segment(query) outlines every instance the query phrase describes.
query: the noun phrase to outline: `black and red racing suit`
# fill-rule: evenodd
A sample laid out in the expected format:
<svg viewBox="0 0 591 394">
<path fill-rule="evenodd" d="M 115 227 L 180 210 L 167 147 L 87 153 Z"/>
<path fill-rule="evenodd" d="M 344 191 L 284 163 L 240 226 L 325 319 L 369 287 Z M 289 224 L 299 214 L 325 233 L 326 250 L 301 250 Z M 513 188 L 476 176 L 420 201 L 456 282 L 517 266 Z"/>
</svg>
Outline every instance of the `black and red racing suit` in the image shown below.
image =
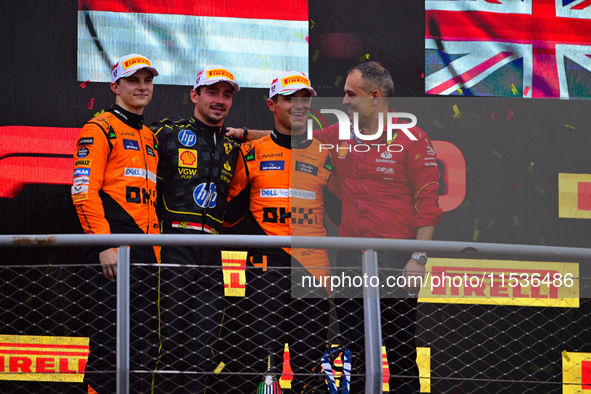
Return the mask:
<svg viewBox="0 0 591 394">
<path fill-rule="evenodd" d="M 173 383 L 176 393 L 192 393 L 203 392 L 206 377 L 210 382 L 213 376 L 209 376 L 224 357 L 211 351 L 218 339 L 226 304 L 222 271 L 221 254 L 220 249 L 196 244 L 173 247 L 162 247 L 162 267 L 160 272 L 159 299 L 161 314 L 161 324 L 162 346 L 158 369 L 180 371 L 174 374 L 156 373 L 156 393 L 168 393 Z M 209 126 L 192 116 L 188 119 L 164 119 L 151 126 L 159 140 L 158 193 L 159 197 L 158 212 L 163 234 L 191 234 L 197 237 L 201 234 L 218 234 L 221 230 L 226 209 L 228 189 L 239 153 L 240 141 L 226 135 L 227 129 L 219 126 Z"/>
</svg>

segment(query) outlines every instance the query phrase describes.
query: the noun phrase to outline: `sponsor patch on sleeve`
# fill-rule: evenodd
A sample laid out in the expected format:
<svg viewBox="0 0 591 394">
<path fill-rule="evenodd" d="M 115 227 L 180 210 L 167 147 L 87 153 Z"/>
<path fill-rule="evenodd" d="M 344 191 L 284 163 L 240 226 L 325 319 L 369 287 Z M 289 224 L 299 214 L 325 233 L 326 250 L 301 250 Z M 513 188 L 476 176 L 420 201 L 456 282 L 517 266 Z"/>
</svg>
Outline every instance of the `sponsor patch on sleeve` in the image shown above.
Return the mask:
<svg viewBox="0 0 591 394">
<path fill-rule="evenodd" d="M 90 168 L 76 168 L 73 175 L 74 177 L 81 176 L 89 176 L 90 174 Z"/>
<path fill-rule="evenodd" d="M 80 193 L 82 194 L 78 194 L 72 195 L 73 202 L 76 203 L 87 199 L 88 197 L 88 193 Z"/>
<path fill-rule="evenodd" d="M 88 185 L 73 185 L 71 189 L 72 196 L 73 195 L 74 195 L 82 193 L 88 193 Z"/>
<path fill-rule="evenodd" d="M 89 152 L 88 148 L 84 147 L 80 147 L 82 148 L 79 148 L 76 154 L 78 158 L 85 158 L 87 155 L 88 157 Z"/>
<path fill-rule="evenodd" d="M 146 150 L 148 155 L 155 157 L 154 150 L 148 145 L 146 145 Z"/>
<path fill-rule="evenodd" d="M 86 167 L 90 167 L 91 163 L 91 160 L 75 160 L 74 163 L 74 167 L 82 167 L 80 166 Z"/>
<path fill-rule="evenodd" d="M 83 137 L 85 138 L 80 138 L 77 143 L 78 146 L 85 145 L 93 145 L 94 138 L 92 137 Z"/>
<path fill-rule="evenodd" d="M 85 176 L 79 176 L 73 178 L 73 184 L 74 186 L 79 185 L 88 185 L 89 183 L 89 177 Z"/>
</svg>

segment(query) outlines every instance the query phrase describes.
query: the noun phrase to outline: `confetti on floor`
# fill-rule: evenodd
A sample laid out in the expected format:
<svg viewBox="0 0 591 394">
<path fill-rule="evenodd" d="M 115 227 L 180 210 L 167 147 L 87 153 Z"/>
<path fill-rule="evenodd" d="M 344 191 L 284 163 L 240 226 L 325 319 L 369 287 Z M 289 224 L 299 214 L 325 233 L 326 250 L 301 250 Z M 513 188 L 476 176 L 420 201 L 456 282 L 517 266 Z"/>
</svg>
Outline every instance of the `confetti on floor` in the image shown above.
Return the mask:
<svg viewBox="0 0 591 394">
<path fill-rule="evenodd" d="M 534 188 L 537 192 L 543 195 L 544 193 L 545 195 L 545 189 L 544 189 L 540 186 L 539 185 L 535 185 Z"/>
<path fill-rule="evenodd" d="M 492 230 L 494 224 L 494 220 L 492 219 L 491 219 L 488 224 L 487 226 L 487 230 L 490 231 Z"/>
<path fill-rule="evenodd" d="M 334 86 L 339 86 L 341 83 L 343 79 L 343 76 L 339 75 L 336 79 L 334 83 Z"/>
<path fill-rule="evenodd" d="M 91 81 L 89 80 L 86 81 L 81 83 L 80 86 L 82 89 L 86 88 L 88 84 Z"/>
<path fill-rule="evenodd" d="M 435 123 L 433 124 L 439 128 L 439 129 L 443 129 L 444 127 L 444 125 L 436 119 L 435 119 L 433 123 Z"/>
<path fill-rule="evenodd" d="M 519 225 L 519 219 L 518 215 L 514 215 L 513 218 L 514 224 L 517 228 Z"/>
</svg>

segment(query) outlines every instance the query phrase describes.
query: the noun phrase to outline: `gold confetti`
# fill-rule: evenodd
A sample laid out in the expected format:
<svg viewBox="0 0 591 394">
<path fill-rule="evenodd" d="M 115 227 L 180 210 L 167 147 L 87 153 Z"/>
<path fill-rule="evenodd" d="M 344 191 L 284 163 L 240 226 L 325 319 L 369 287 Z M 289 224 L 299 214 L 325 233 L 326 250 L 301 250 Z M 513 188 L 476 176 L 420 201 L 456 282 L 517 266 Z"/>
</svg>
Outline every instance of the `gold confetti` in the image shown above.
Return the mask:
<svg viewBox="0 0 591 394">
<path fill-rule="evenodd" d="M 315 21 L 311 20 L 310 19 L 311 25 L 310 29 L 313 29 L 314 27 L 314 22 Z"/>
<path fill-rule="evenodd" d="M 481 117 L 479 115 L 473 114 L 470 113 L 469 116 L 476 119 L 481 119 Z"/>
<path fill-rule="evenodd" d="M 530 162 L 528 168 L 527 172 L 530 174 L 533 173 L 534 167 L 534 162 Z"/>
<path fill-rule="evenodd" d="M 567 124 L 563 125 L 566 126 L 564 127 L 571 130 L 575 130 L 575 129 L 574 127 Z"/>
<path fill-rule="evenodd" d="M 495 150 L 494 150 L 490 153 L 494 156 L 499 159 L 502 159 L 503 155 L 499 152 L 498 152 Z"/>
<path fill-rule="evenodd" d="M 477 241 L 479 234 L 479 229 L 475 229 L 473 235 L 472 239 L 473 241 Z"/>
<path fill-rule="evenodd" d="M 312 59 L 312 61 L 316 62 L 319 56 L 320 52 L 318 49 L 317 49 L 316 49 L 313 54 Z"/>
<path fill-rule="evenodd" d="M 334 84 L 334 86 L 339 86 L 343 79 L 343 76 L 339 75 L 335 81 Z"/>
<path fill-rule="evenodd" d="M 513 83 L 511 83 L 511 90 L 514 95 L 517 95 L 518 93 L 518 91 Z"/>
<path fill-rule="evenodd" d="M 461 204 L 460 208 L 465 208 L 470 205 L 470 202 L 471 201 L 467 200 L 465 201 Z"/>
<path fill-rule="evenodd" d="M 95 117 L 96 117 L 105 112 L 104 109 L 100 111 L 95 113 L 94 116 Z"/>
<path fill-rule="evenodd" d="M 490 231 L 492 230 L 494 224 L 494 220 L 492 219 L 491 219 L 488 224 L 487 226 L 487 230 Z"/>
<path fill-rule="evenodd" d="M 514 225 L 517 227 L 519 227 L 519 220 L 518 215 L 514 215 L 513 217 Z"/>
<path fill-rule="evenodd" d="M 534 188 L 537 192 L 543 195 L 544 193 L 545 195 L 545 189 L 544 189 L 540 186 L 539 185 L 535 185 Z"/>
<path fill-rule="evenodd" d="M 224 368 L 225 367 L 225 363 L 224 362 L 220 362 L 216 368 L 214 369 L 214 373 L 217 374 L 221 372 Z"/>
<path fill-rule="evenodd" d="M 461 117 L 461 113 L 457 105 L 458 104 L 454 104 L 452 108 L 454 112 L 453 118 L 456 119 L 462 118 Z"/>
<path fill-rule="evenodd" d="M 565 349 L 562 353 L 563 358 L 564 358 L 568 361 L 570 362 L 571 361 L 569 355 L 568 357 L 568 353 Z"/>
<path fill-rule="evenodd" d="M 434 125 L 440 129 L 443 129 L 444 127 L 444 125 L 436 119 L 435 119 L 433 123 L 434 123 Z"/>
<path fill-rule="evenodd" d="M 457 90 L 457 91 L 459 94 L 463 94 L 463 90 L 462 89 L 458 87 Z"/>
<path fill-rule="evenodd" d="M 186 105 L 188 103 L 189 95 L 190 94 L 185 94 L 183 100 L 183 105 Z"/>
<path fill-rule="evenodd" d="M 293 33 L 299 38 L 304 39 L 306 38 L 297 32 Z"/>
</svg>

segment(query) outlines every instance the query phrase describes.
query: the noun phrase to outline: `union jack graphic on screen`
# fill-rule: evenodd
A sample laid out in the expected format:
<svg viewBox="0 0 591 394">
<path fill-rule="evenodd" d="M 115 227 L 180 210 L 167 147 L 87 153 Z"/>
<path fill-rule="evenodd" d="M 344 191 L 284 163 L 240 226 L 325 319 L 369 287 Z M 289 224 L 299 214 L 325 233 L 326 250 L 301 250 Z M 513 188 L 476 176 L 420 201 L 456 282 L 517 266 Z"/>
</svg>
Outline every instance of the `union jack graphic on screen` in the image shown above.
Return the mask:
<svg viewBox="0 0 591 394">
<path fill-rule="evenodd" d="M 591 0 L 426 0 L 425 77 L 425 90 L 427 94 L 525 97 L 534 98 L 591 98 Z"/>
</svg>

